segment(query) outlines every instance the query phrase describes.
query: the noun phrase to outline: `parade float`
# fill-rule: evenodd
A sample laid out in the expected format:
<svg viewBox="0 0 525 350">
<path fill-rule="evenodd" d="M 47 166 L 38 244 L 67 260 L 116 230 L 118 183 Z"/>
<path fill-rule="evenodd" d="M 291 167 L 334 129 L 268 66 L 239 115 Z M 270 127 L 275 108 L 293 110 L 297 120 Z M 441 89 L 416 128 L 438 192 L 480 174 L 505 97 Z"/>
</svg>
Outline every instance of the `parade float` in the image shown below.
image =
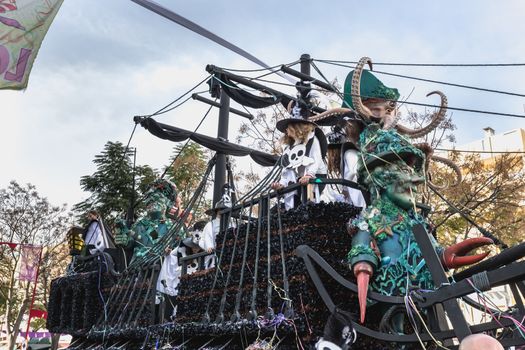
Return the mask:
<svg viewBox="0 0 525 350">
<path fill-rule="evenodd" d="M 220 107 L 218 138 L 211 137 L 158 122 L 152 117 L 137 117 L 134 121 L 155 136 L 173 142 L 192 140 L 215 152 L 200 184 L 180 216 L 172 215 L 177 197 L 177 185 L 162 178 L 155 182 L 145 198 L 146 214 L 132 223 L 120 222 L 114 232 L 116 248 L 85 256 L 80 254 L 82 242 L 80 229 L 72 229 L 69 233 L 72 261 L 66 275 L 53 281 L 48 306 L 48 328 L 51 332 L 73 334 L 71 349 L 419 349 L 454 349 L 463 338 L 474 333 L 489 333 L 506 346 L 525 344 L 519 321 L 525 317 L 523 302 L 525 269 L 525 245 L 507 247 L 489 232 L 481 228 L 482 237 L 474 238 L 449 246 L 440 245 L 428 217 L 433 209 L 418 201 L 417 189 L 424 185 L 440 196 L 440 186 L 432 182 L 428 175 L 430 161 L 438 161 L 452 168 L 456 178 L 448 184 L 453 186 L 461 181 L 461 171 L 449 160 L 435 156 L 429 146 L 411 142 L 435 129 L 442 122 L 448 102 L 443 92 L 432 92 L 441 98 L 441 104 L 428 125 L 416 130 L 400 125 L 394 113 L 399 92 L 385 86 L 363 67 L 371 60 L 364 57 L 347 77 L 343 93 L 330 84 L 310 77 L 309 56 L 302 56 L 300 73 L 289 66 L 281 66 L 281 71 L 300 79 L 295 97 L 215 66 L 208 66 L 210 95 L 220 98 L 220 104 L 198 96 L 200 101 Z M 272 189 L 272 185 L 289 169 L 304 166 L 309 145 L 293 144 L 277 156 L 229 142 L 227 131 L 229 113 L 244 114 L 230 107 L 230 99 L 249 108 L 263 108 L 280 104 L 293 116 L 327 129 L 345 123 L 359 123 L 358 131 L 352 145 L 357 157 L 355 182 L 341 177 L 317 177 Z M 185 224 L 189 211 L 200 206 L 213 169 L 215 174 L 214 203 L 220 222 L 213 251 L 189 249 Z M 247 155 L 267 169 L 265 178 L 238 199 L 229 189 L 235 188 L 234 177 L 227 158 Z M 509 285 L 517 304 L 506 310 L 498 310 L 485 303 L 483 293 L 501 285 Z M 348 200 L 323 200 L 319 193 L 320 186 L 359 191 L 367 201 L 366 209 Z M 342 106 L 326 110 L 313 102 L 311 93 L 316 87 L 341 95 Z M 459 306 L 460 301 L 487 314 L 486 321 L 469 326 Z M 471 250 L 490 244 L 500 245 L 501 253 L 487 259 L 487 254 L 467 255 Z M 176 270 L 177 281 L 163 279 L 166 267 Z M 167 266 L 167 254 L 175 249 L 180 252 Z M 292 193 L 296 203 L 288 209 L 283 205 Z M 456 273 L 449 273 L 450 268 L 470 266 Z M 467 220 L 472 219 L 448 203 Z M 478 293 L 479 300 L 469 297 Z"/>
</svg>

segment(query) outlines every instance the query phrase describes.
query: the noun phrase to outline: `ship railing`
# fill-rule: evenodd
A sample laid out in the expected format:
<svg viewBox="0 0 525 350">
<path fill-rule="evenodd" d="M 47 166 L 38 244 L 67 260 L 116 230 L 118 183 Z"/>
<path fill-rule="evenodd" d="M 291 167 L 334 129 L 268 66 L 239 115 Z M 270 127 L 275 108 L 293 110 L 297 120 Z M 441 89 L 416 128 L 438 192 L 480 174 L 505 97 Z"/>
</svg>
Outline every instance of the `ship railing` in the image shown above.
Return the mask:
<svg viewBox="0 0 525 350">
<path fill-rule="evenodd" d="M 225 227 L 227 218 L 239 220 L 241 222 L 246 222 L 251 219 L 256 223 L 257 216 L 248 215 L 244 214 L 250 206 L 255 206 L 260 204 L 262 207 L 262 214 L 267 212 L 270 201 L 277 199 L 277 201 L 287 193 L 296 192 L 299 194 L 300 202 L 304 204 L 315 199 L 312 198 L 313 189 L 315 185 L 328 185 L 343 186 L 355 189 L 360 190 L 368 204 L 369 195 L 355 182 L 343 179 L 322 178 L 311 179 L 306 185 L 298 183 L 293 184 L 276 191 L 270 190 L 259 195 L 247 199 L 240 203 L 235 205 L 231 208 L 225 209 L 219 212 L 221 215 L 221 231 Z M 186 256 L 180 259 L 181 268 L 183 276 L 187 274 L 187 267 L 192 261 L 197 260 L 197 271 L 205 269 L 205 260 L 207 256 L 215 255 L 215 252 L 199 252 L 194 254 Z M 431 209 L 428 205 L 421 203 L 415 204 L 421 211 L 424 216 L 428 215 Z"/>
<path fill-rule="evenodd" d="M 247 215 L 244 213 L 251 207 L 261 205 L 261 213 L 267 213 L 272 200 L 276 200 L 277 204 L 286 193 L 297 192 L 299 196 L 301 203 L 305 204 L 309 201 L 314 201 L 313 194 L 315 185 L 336 185 L 349 187 L 355 189 L 362 190 L 359 185 L 355 182 L 343 179 L 326 179 L 319 178 L 312 179 L 305 185 L 298 183 L 293 184 L 276 191 L 272 190 L 267 191 L 257 196 L 254 196 L 230 208 L 218 212 L 221 214 L 221 231 L 226 228 L 226 222 L 231 222 L 232 219 L 242 223 L 251 220 L 253 224 L 257 224 L 257 216 Z M 188 270 L 188 264 L 195 260 L 197 261 L 197 271 L 205 270 L 205 258 L 216 254 L 216 252 L 199 252 L 197 253 L 185 256 L 180 259 L 181 271 L 182 276 L 186 275 Z M 365 198 L 369 197 L 362 191 Z"/>
</svg>

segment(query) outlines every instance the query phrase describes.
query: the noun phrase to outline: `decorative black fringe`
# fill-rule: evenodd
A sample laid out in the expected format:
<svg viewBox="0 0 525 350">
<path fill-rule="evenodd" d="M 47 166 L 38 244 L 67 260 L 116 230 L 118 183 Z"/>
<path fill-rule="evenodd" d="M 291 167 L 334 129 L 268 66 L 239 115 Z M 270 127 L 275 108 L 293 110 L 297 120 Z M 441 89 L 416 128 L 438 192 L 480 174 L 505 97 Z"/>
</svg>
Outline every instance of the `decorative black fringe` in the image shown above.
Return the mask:
<svg viewBox="0 0 525 350">
<path fill-rule="evenodd" d="M 77 336 L 84 336 L 103 314 L 103 307 L 102 298 L 107 301 L 109 296 L 109 292 L 114 283 L 114 278 L 109 273 L 94 271 L 81 273 L 70 276 L 57 278 L 51 282 L 50 294 L 48 304 L 48 310 L 47 327 L 50 332 L 57 333 L 65 333 Z"/>
</svg>

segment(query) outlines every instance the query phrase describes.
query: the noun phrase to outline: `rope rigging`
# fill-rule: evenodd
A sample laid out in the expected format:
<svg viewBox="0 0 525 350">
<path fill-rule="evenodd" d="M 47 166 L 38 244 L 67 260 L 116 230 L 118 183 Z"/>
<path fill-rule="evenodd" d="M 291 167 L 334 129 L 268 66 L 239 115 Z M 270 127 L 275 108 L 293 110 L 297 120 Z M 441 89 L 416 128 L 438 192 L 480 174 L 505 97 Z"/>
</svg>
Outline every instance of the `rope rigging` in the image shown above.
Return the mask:
<svg viewBox="0 0 525 350">
<path fill-rule="evenodd" d="M 465 108 L 448 106 L 447 109 L 450 110 L 460 111 L 472 113 L 477 113 L 484 114 L 501 116 L 519 118 L 525 118 L 525 115 L 492 111 L 481 110 Z M 438 108 L 441 106 L 425 103 L 403 101 L 403 104 L 419 106 L 434 108 Z M 295 85 L 291 84 L 273 81 L 261 79 L 253 79 L 259 81 L 286 86 L 295 87 Z M 350 95 L 352 96 L 364 98 L 368 98 L 371 96 L 352 94 Z M 324 92 L 325 90 L 321 88 L 316 88 L 312 87 L 312 91 L 313 90 Z M 346 96 L 351 94 L 341 93 Z M 235 87 L 239 90 L 241 88 Z M 391 100 L 385 99 L 387 101 Z"/>
<path fill-rule="evenodd" d="M 159 257 L 161 257 L 166 248 L 171 244 L 178 240 L 178 235 L 182 228 L 190 212 L 202 195 L 202 193 L 205 189 L 208 178 L 215 163 L 216 158 L 214 157 L 208 162 L 208 166 L 200 183 L 186 206 L 182 216 L 176 219 L 175 223 L 167 233 L 156 242 L 154 246 L 150 247 L 146 255 L 138 257 L 131 262 L 129 268 L 130 271 L 141 266 L 149 265 L 156 262 Z"/>
<path fill-rule="evenodd" d="M 455 86 L 463 88 L 472 89 L 489 92 L 509 95 L 521 97 L 525 97 L 525 95 L 517 93 L 497 90 L 488 89 L 465 85 L 432 80 L 421 78 L 398 75 L 393 73 L 383 72 L 377 72 L 379 73 L 388 74 L 407 78 L 442 84 Z M 450 107 L 449 105 L 448 109 L 453 110 L 472 113 L 476 113 L 509 117 L 520 118 L 525 118 L 525 115 L 519 114 L 474 109 L 458 107 Z M 242 77 L 251 81 L 258 81 L 285 86 L 295 87 L 295 84 L 280 82 L 256 77 L 252 78 Z M 440 106 L 426 103 L 404 101 L 404 104 L 411 105 L 434 108 L 438 108 Z M 247 90 L 222 81 L 222 79 L 215 77 L 219 82 L 230 89 L 241 91 L 254 91 L 252 90 Z M 311 64 L 329 84 L 330 83 L 315 64 Z M 264 92 L 269 93 L 276 100 L 278 96 L 276 96 L 273 89 L 269 89 Z M 325 91 L 324 89 L 316 88 L 312 88 L 312 90 Z M 260 88 L 253 88 L 257 91 L 264 91 Z M 338 94 L 341 99 L 344 95 L 339 92 Z M 362 95 L 358 97 L 366 98 L 369 96 Z M 341 66 L 352 68 L 351 66 L 343 65 Z M 316 61 L 321 62 L 320 60 L 313 60 L 312 63 Z M 273 73 L 271 72 L 266 74 L 269 75 Z"/>
<path fill-rule="evenodd" d="M 457 87 L 482 91 L 508 95 L 521 97 L 525 97 L 525 95 L 517 93 L 490 89 L 472 86 L 435 80 L 410 76 L 404 75 L 388 72 L 374 70 L 373 72 L 376 73 L 408 79 L 427 82 Z M 321 62 L 324 63 L 349 68 L 354 68 L 353 66 L 341 64 L 333 63 Z"/>
<path fill-rule="evenodd" d="M 469 153 L 488 154 L 525 154 L 525 151 L 490 151 L 470 150 L 463 150 L 453 149 L 435 148 L 435 150 L 442 151 L 454 152 L 463 153 Z"/>
<path fill-rule="evenodd" d="M 185 96 L 189 94 L 205 82 L 210 79 L 211 75 L 207 75 L 206 77 L 191 88 L 178 97 L 174 100 L 169 103 L 155 112 L 151 114 L 137 117 L 150 117 L 166 113 L 175 109 L 179 107 L 183 104 L 189 100 L 189 98 L 186 99 L 181 103 L 169 109 L 168 108 L 179 101 Z M 203 92 L 207 92 L 207 90 L 203 91 Z M 199 94 L 202 93 L 202 92 L 198 92 Z"/>
<path fill-rule="evenodd" d="M 168 167 L 167 166 L 160 178 L 162 179 L 166 175 L 167 171 L 171 168 L 178 158 L 182 153 L 189 143 L 191 139 L 189 137 L 186 142 L 182 147 L 179 152 Z M 210 106 L 196 127 L 191 134 L 195 134 L 198 130 L 206 118 L 209 114 L 213 107 L 214 106 Z M 215 102 L 217 99 L 216 97 Z"/>
<path fill-rule="evenodd" d="M 525 66 L 525 63 L 393 63 L 379 62 L 373 64 L 377 65 L 394 66 L 409 66 L 432 67 L 516 67 Z M 322 59 L 315 59 L 315 61 L 326 63 L 357 64 L 357 61 L 334 60 Z"/>
<path fill-rule="evenodd" d="M 234 72 L 257 72 L 268 71 L 272 71 L 276 68 L 280 68 L 283 64 L 279 64 L 269 67 L 265 67 L 257 69 L 236 69 L 230 68 L 220 67 L 222 70 Z M 288 66 L 292 66 L 300 62 L 302 60 L 296 60 L 286 64 L 284 65 Z"/>
</svg>

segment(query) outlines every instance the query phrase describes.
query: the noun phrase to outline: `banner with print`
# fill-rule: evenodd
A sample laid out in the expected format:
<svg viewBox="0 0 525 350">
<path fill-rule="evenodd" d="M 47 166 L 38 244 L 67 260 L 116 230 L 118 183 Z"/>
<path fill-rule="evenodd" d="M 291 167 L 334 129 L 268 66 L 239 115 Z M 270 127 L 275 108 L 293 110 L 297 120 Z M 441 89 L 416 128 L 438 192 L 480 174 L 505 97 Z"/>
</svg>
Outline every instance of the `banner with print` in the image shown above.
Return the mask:
<svg viewBox="0 0 525 350">
<path fill-rule="evenodd" d="M 27 85 L 30 72 L 35 58 L 50 25 L 64 0 L 0 0 L 0 89 L 24 89 Z"/>
<path fill-rule="evenodd" d="M 28 281 L 32 282 L 36 280 L 38 271 L 38 266 L 40 262 L 40 258 L 42 250 L 42 247 L 38 246 L 26 245 L 21 245 L 21 263 L 19 273 L 19 281 Z"/>
</svg>

